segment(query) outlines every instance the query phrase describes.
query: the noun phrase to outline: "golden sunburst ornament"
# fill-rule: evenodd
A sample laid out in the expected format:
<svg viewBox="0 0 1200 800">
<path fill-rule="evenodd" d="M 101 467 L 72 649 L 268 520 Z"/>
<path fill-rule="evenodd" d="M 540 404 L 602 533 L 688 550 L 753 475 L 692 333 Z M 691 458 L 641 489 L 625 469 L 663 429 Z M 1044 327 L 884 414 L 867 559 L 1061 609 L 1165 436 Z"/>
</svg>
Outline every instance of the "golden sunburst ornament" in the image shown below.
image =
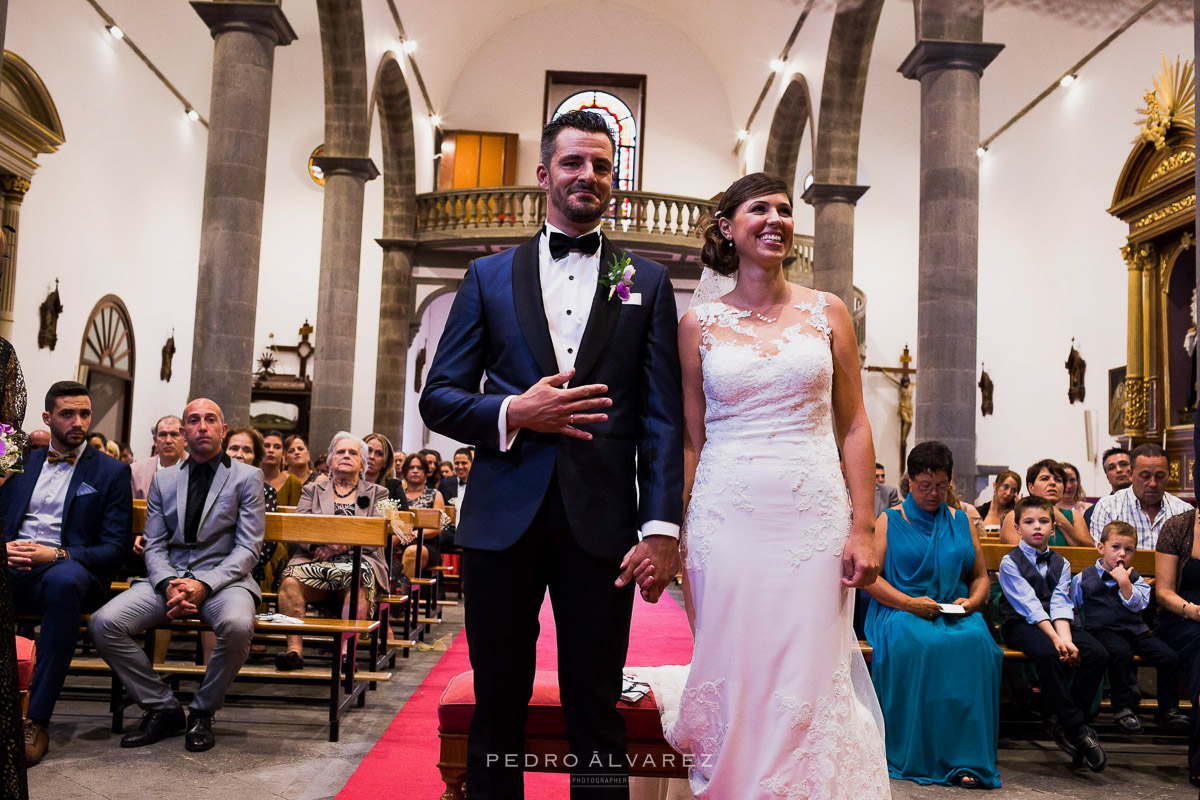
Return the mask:
<svg viewBox="0 0 1200 800">
<path fill-rule="evenodd" d="M 1154 82 L 1155 89 L 1145 94 L 1146 107 L 1137 109 L 1137 113 L 1143 115 L 1137 123 L 1140 127 L 1139 135 L 1132 143 L 1144 141 L 1154 144 L 1157 150 L 1166 147 L 1165 137 L 1172 124 L 1184 124 L 1195 128 L 1195 84 L 1194 61 L 1184 61 L 1178 56 L 1173 66 L 1169 65 L 1163 53 L 1162 60 L 1163 70 Z"/>
</svg>

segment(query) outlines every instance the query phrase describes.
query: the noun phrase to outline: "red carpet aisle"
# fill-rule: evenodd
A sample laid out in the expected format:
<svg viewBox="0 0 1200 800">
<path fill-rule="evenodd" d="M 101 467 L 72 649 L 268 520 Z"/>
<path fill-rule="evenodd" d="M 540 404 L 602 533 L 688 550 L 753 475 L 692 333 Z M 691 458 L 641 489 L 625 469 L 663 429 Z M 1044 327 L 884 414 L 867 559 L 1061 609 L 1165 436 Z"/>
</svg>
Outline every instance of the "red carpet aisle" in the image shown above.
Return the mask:
<svg viewBox="0 0 1200 800">
<path fill-rule="evenodd" d="M 371 750 L 338 796 L 338 800 L 436 800 L 444 790 L 436 764 L 438 758 L 437 701 L 453 676 L 470 669 L 465 632 L 460 634 L 396 717 L 375 747 Z M 691 663 L 692 642 L 684 611 L 669 597 L 665 597 L 657 604 L 648 604 L 639 598 L 635 600 L 630 647 L 627 664 L 634 666 L 654 666 Z M 556 800 L 567 796 L 567 775 L 533 774 L 526 777 L 526 800 Z M 541 629 L 537 652 L 537 669 L 556 669 L 555 628 L 548 596 L 542 606 Z"/>
</svg>

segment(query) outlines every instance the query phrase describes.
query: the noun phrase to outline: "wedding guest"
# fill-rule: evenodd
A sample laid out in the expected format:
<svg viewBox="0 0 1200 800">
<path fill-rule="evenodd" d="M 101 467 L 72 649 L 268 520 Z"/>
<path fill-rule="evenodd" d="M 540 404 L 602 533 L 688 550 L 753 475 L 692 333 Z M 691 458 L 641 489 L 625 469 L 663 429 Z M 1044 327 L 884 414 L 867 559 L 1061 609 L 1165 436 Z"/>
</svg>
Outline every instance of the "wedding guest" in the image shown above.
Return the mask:
<svg viewBox="0 0 1200 800">
<path fill-rule="evenodd" d="M 1082 516 L 1069 511 L 1052 507 L 1060 501 L 1066 480 L 1064 471 L 1059 463 L 1051 459 L 1043 459 L 1030 466 L 1026 473 L 1026 486 L 1031 496 L 1042 497 L 1051 503 L 1054 526 L 1047 545 L 1052 547 L 1063 546 L 1094 547 L 1094 542 L 1083 523 Z M 1010 512 L 1003 519 L 1000 537 L 1002 543 L 1015 544 L 1021 539 L 1014 513 Z"/>
<path fill-rule="evenodd" d="M 379 433 L 370 433 L 363 439 L 368 449 L 367 463 L 364 476 L 366 482 L 383 486 L 388 489 L 390 497 L 403 492 L 403 482 L 397 478 L 394 466 L 395 461 L 393 446 L 387 437 Z"/>
<path fill-rule="evenodd" d="M 1017 473 L 1011 470 L 1004 470 L 995 476 L 993 487 L 993 499 L 979 506 L 978 510 L 982 518 L 982 526 L 985 531 L 999 531 L 1004 517 L 1007 513 L 1011 512 L 1021 492 L 1021 478 Z"/>
<path fill-rule="evenodd" d="M 313 465 L 313 475 L 311 479 L 312 482 L 321 482 L 329 480 L 330 470 L 330 466 L 328 462 L 328 458 L 326 454 L 322 454 L 318 456 Z"/>
<path fill-rule="evenodd" d="M 264 475 L 264 484 L 275 490 L 277 506 L 295 507 L 299 501 L 303 484 L 296 476 L 287 471 L 284 465 L 285 439 L 283 434 L 275 430 L 268 430 L 263 435 L 263 456 L 259 465 Z"/>
<path fill-rule="evenodd" d="M 119 442 L 115 440 L 109 440 L 104 448 L 104 452 L 110 457 L 116 460 L 120 461 L 121 451 Z"/>
<path fill-rule="evenodd" d="M 1049 729 L 1057 745 L 1077 763 L 1085 763 L 1094 773 L 1104 770 L 1107 756 L 1094 731 L 1086 725 L 1086 714 L 1094 701 L 1108 662 L 1107 653 L 1098 641 L 1074 622 L 1074 611 L 1070 596 L 1070 566 L 1062 556 L 1049 549 L 1049 540 L 1055 525 L 1054 500 L 1034 494 L 1018 501 L 1013 512 L 1021 540 L 1001 561 L 999 579 L 1002 592 L 999 605 L 1003 642 L 1027 655 L 1036 670 L 1047 711 L 1058 719 Z"/>
<path fill-rule="evenodd" d="M 982 533 L 982 518 L 975 506 L 962 500 L 957 494 L 955 487 L 952 483 L 948 490 L 946 500 L 947 505 L 951 508 L 963 511 L 966 515 L 969 523 L 972 529 Z"/>
<path fill-rule="evenodd" d="M 875 514 L 877 518 L 883 511 L 900 503 L 900 498 L 896 488 L 886 485 L 886 471 L 880 463 L 876 462 L 875 467 L 875 475 L 876 479 L 874 505 Z"/>
<path fill-rule="evenodd" d="M 1200 528 L 1196 509 L 1169 518 L 1164 524 L 1156 543 L 1155 566 L 1155 591 L 1159 610 L 1154 634 L 1179 655 L 1187 680 L 1192 709 L 1188 755 L 1190 780 L 1195 785 L 1200 785 L 1200 716 L 1195 711 L 1200 708 L 1200 561 L 1195 551 L 1200 538 L 1196 535 Z M 1200 478 L 1200 464 L 1193 462 L 1193 483 Z"/>
<path fill-rule="evenodd" d="M 397 478 L 400 478 L 402 472 L 403 462 L 406 456 L 401 450 L 397 449 L 394 454 L 394 472 Z"/>
<path fill-rule="evenodd" d="M 439 466 L 440 477 L 439 481 L 444 481 L 454 474 L 452 462 L 446 461 L 442 461 Z"/>
<path fill-rule="evenodd" d="M 461 508 L 462 499 L 465 495 L 468 479 L 473 461 L 473 450 L 467 446 L 455 451 L 453 463 L 453 473 L 441 481 L 438 490 L 442 496 L 445 503 Z"/>
<path fill-rule="evenodd" d="M 1114 494 L 1119 491 L 1130 486 L 1132 482 L 1131 471 L 1130 453 L 1127 449 L 1117 446 L 1105 450 L 1102 456 L 1102 465 L 1105 473 L 1105 477 L 1110 486 L 1110 494 Z M 1092 515 L 1095 509 L 1095 503 L 1084 511 L 1085 522 L 1090 528 Z"/>
<path fill-rule="evenodd" d="M 140 727 L 122 738 L 121 747 L 140 747 L 186 731 L 185 748 L 196 753 L 214 747 L 213 716 L 224 704 L 225 694 L 249 654 L 255 623 L 255 606 L 260 600 L 259 587 L 250 574 L 262 548 L 265 525 L 261 471 L 228 457 L 220 448 L 225 430 L 222 410 L 211 400 L 199 398 L 188 404 L 181 418 L 191 457 L 178 469 L 165 470 L 155 475 L 147 502 L 145 558 L 150 579 L 135 582 L 92 616 L 88 625 L 95 647 L 145 713 Z M 183 708 L 134 637 L 169 620 L 198 616 L 216 632 L 216 645 L 199 689 L 194 693 L 186 720 Z"/>
<path fill-rule="evenodd" d="M 1057 506 L 1061 510 L 1071 510 L 1073 515 L 1082 515 L 1092 504 L 1087 502 L 1085 493 L 1082 487 L 1078 469 L 1073 465 L 1067 462 L 1059 462 L 1064 471 L 1065 481 L 1062 496 Z M 1089 522 L 1085 518 L 1085 526 Z"/>
<path fill-rule="evenodd" d="M 1083 626 L 1107 650 L 1109 681 L 1114 723 L 1125 734 L 1139 734 L 1143 729 L 1137 717 L 1140 696 L 1134 657 L 1139 656 L 1145 665 L 1157 670 L 1157 718 L 1159 727 L 1170 733 L 1186 733 L 1191 729 L 1188 719 L 1178 708 L 1180 660 L 1174 651 L 1151 633 L 1142 616 L 1149 603 L 1151 590 L 1146 582 L 1131 566 L 1136 549 L 1136 531 L 1130 524 L 1113 520 L 1105 526 L 1097 546 L 1100 556 L 1094 567 L 1086 568 L 1072 581 L 1072 600 L 1082 614 Z"/>
<path fill-rule="evenodd" d="M 304 545 L 299 546 L 284 569 L 278 597 L 278 608 L 281 613 L 302 619 L 309 604 L 332 603 L 340 609 L 343 618 L 350 618 L 349 598 L 352 581 L 353 554 L 347 545 Z M 327 460 L 330 465 L 330 480 L 305 485 L 296 513 L 338 516 L 379 516 L 376 503 L 388 497 L 386 488 L 362 479 L 367 457 L 367 444 L 350 433 L 343 431 L 335 434 L 329 446 Z M 388 590 L 388 571 L 382 548 L 363 548 L 361 587 L 354 619 L 366 619 L 373 615 L 379 594 Z M 303 640 L 301 635 L 288 635 L 285 651 L 276 655 L 276 669 L 283 671 L 303 669 Z"/>
<path fill-rule="evenodd" d="M 441 479 L 439 469 L 441 461 L 441 457 L 440 452 L 429 448 L 419 451 L 426 463 L 428 475 L 427 484 L 432 488 L 436 489 Z"/>
<path fill-rule="evenodd" d="M 119 451 L 119 460 L 128 465 L 132 465 L 135 459 L 132 451 L 128 444 L 124 443 L 118 443 Z"/>
<path fill-rule="evenodd" d="M 1001 786 L 996 763 L 1002 653 L 995 643 L 982 614 L 990 585 L 979 542 L 964 512 L 954 510 L 945 503 L 953 478 L 953 459 L 950 449 L 938 441 L 918 443 L 907 456 L 911 492 L 900 507 L 886 510 L 876 522 L 876 539 L 882 571 L 876 582 L 864 590 L 872 597 L 866 617 L 866 635 L 873 648 L 872 677 L 884 714 L 887 758 L 890 776 L 923 784 L 957 784 L 968 788 Z"/>
<path fill-rule="evenodd" d="M 49 431 L 45 429 L 36 429 L 29 434 L 29 446 L 31 451 L 34 450 L 48 447 L 51 440 L 51 436 Z"/>
<path fill-rule="evenodd" d="M 259 468 L 265 453 L 263 435 L 253 426 L 236 426 L 229 429 L 221 446 L 229 457 Z M 252 576 L 264 593 L 276 591 L 279 579 L 288 558 L 288 546 L 281 542 L 264 542 L 258 560 L 252 571 Z M 278 494 L 276 489 L 264 481 L 263 487 L 265 512 L 278 512 Z M 206 664 L 215 645 L 215 637 L 209 632 L 203 632 L 202 636 Z M 266 652 L 266 645 L 262 643 L 252 643 L 250 657 L 255 660 L 262 658 Z M 269 610 L 265 602 L 258 606 L 258 613 L 265 613 Z"/>
<path fill-rule="evenodd" d="M 410 509 L 430 508 L 444 510 L 445 504 L 440 492 L 428 485 L 429 472 L 428 461 L 418 453 L 407 455 L 402 467 L 402 477 L 405 483 L 405 498 Z M 439 539 L 440 529 L 425 529 L 424 548 L 421 554 L 421 569 L 441 564 Z M 405 546 L 400 555 L 403 573 L 411 579 L 416 576 L 416 542 Z"/>
<path fill-rule="evenodd" d="M 95 431 L 88 434 L 87 442 L 89 447 L 107 455 L 107 450 L 108 440 L 105 434 Z"/>
<path fill-rule="evenodd" d="M 1165 491 L 1168 480 L 1168 460 L 1162 446 L 1148 443 L 1137 446 L 1131 453 L 1131 485 L 1099 500 L 1091 519 L 1091 534 L 1097 542 L 1104 526 L 1116 518 L 1132 525 L 1138 532 L 1138 549 L 1154 549 L 1163 524 L 1171 517 L 1191 511 L 1190 504 Z"/>
<path fill-rule="evenodd" d="M 48 748 L 48 726 L 78 642 L 81 613 L 98 608 L 106 599 L 113 576 L 130 550 L 132 505 L 129 467 L 84 444 L 93 417 L 89 390 L 80 383 L 65 381 L 53 384 L 46 394 L 43 421 L 51 430 L 50 448 L 33 452 L 24 466 L 24 472 L 11 475 L 0 490 L 0 507 L 7 544 L 8 576 L 15 613 L 35 615 L 41 622 L 25 727 L 25 758 L 29 767 L 39 763 Z"/>
<path fill-rule="evenodd" d="M 134 462 L 131 466 L 133 499 L 146 499 L 152 478 L 160 470 L 174 466 L 186 457 L 180 419 L 173 415 L 167 415 L 158 420 L 152 430 L 152 434 L 156 455 Z"/>
<path fill-rule="evenodd" d="M 284 440 L 285 460 L 285 468 L 304 485 L 313 482 L 316 478 L 316 474 L 313 469 L 309 450 L 304 437 L 294 434 Z"/>
</svg>

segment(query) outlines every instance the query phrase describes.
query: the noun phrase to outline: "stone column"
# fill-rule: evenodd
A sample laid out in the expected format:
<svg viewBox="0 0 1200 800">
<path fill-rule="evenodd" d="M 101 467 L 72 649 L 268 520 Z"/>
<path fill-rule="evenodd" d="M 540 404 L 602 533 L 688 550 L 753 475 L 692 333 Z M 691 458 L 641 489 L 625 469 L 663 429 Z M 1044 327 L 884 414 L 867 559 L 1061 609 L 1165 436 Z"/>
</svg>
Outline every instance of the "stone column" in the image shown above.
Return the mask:
<svg viewBox="0 0 1200 800">
<path fill-rule="evenodd" d="M 323 170 L 325 175 L 322 238 L 317 318 L 315 329 L 317 341 L 314 357 L 312 406 L 310 420 L 310 448 L 317 452 L 323 452 L 336 431 L 350 429 L 352 407 L 359 276 L 362 239 L 362 223 L 365 183 L 380 174 L 370 157 L 346 157 L 324 156 L 314 159 L 314 164 Z"/>
<path fill-rule="evenodd" d="M 848 309 L 853 309 L 854 212 L 857 201 L 868 190 L 868 186 L 828 183 L 813 183 L 802 195 L 803 200 L 814 207 L 813 288 L 835 294 L 842 299 Z"/>
<path fill-rule="evenodd" d="M 11 227 L 11 231 L 6 232 L 8 248 L 6 253 L 0 253 L 0 337 L 11 340 L 14 315 L 15 278 L 17 267 L 20 205 L 31 184 L 29 179 L 11 174 L 0 175 L 0 189 L 3 195 L 3 206 L 0 212 L 0 225 Z"/>
<path fill-rule="evenodd" d="M 927 37 L 934 28 L 940 39 L 921 38 L 899 68 L 904 77 L 921 81 L 921 131 L 917 365 L 915 409 L 916 441 L 941 440 L 954 452 L 956 486 L 964 499 L 974 498 L 975 461 L 978 228 L 979 166 L 978 162 L 980 77 L 1004 45 L 981 43 L 983 0 L 926 0 L 917 28 Z"/>
<path fill-rule="evenodd" d="M 376 239 L 384 251 L 382 273 L 373 430 L 387 436 L 398 449 L 403 443 L 406 384 L 407 354 L 411 340 L 410 323 L 413 313 L 412 262 L 415 240 L 401 239 Z"/>
<path fill-rule="evenodd" d="M 210 29 L 214 40 L 213 70 L 192 361 L 189 397 L 206 396 L 218 402 L 229 422 L 243 423 L 249 419 L 266 164 L 274 50 L 295 40 L 296 36 L 278 4 L 245 2 L 194 2 L 190 3 Z"/>
</svg>

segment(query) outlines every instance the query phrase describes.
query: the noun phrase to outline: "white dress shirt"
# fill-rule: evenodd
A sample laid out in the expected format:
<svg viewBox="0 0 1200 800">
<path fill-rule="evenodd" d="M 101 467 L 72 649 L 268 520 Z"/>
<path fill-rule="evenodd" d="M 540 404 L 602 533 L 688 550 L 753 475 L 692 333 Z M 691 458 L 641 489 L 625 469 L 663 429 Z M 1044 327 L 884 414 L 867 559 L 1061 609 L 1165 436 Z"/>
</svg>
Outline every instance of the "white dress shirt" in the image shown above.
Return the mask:
<svg viewBox="0 0 1200 800">
<path fill-rule="evenodd" d="M 41 469 L 16 539 L 27 540 L 57 549 L 62 545 L 61 532 L 66 495 L 76 465 L 63 461 L 53 465 L 45 462 Z M 86 446 L 86 442 L 66 454 L 75 454 L 76 464 Z M 50 449 L 58 452 L 51 443 Z"/>
<path fill-rule="evenodd" d="M 544 311 L 559 371 L 564 371 L 574 367 L 580 344 L 588 321 L 593 300 L 597 289 L 601 264 L 601 246 L 592 256 L 576 250 L 570 251 L 565 257 L 556 261 L 550 256 L 549 237 L 551 232 L 566 233 L 547 222 L 539 240 L 539 274 Z M 514 396 L 509 396 L 501 404 L 498 423 L 500 451 L 504 452 L 510 449 L 520 430 L 509 430 L 507 424 L 507 409 Z M 679 526 L 673 523 L 656 520 L 647 522 L 642 531 L 642 535 L 663 535 L 679 538 Z M 602 225 L 598 224 L 592 231 L 601 231 Z"/>
</svg>

